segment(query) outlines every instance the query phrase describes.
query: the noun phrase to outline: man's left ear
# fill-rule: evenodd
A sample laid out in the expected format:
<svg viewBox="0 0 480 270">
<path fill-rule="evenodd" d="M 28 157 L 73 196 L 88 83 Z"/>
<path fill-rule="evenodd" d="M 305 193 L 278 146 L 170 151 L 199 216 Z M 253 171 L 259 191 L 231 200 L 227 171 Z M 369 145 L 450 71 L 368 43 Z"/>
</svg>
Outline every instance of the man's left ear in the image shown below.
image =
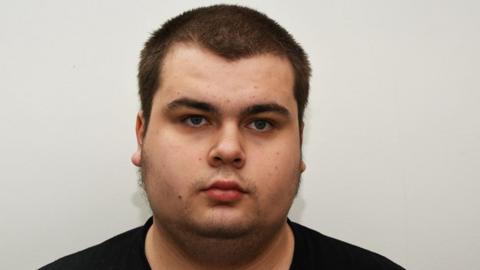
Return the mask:
<svg viewBox="0 0 480 270">
<path fill-rule="evenodd" d="M 300 146 L 302 149 L 303 143 L 303 137 L 304 123 L 302 119 L 299 124 L 300 140 Z M 304 172 L 306 168 L 306 165 L 302 158 L 300 165 L 300 172 L 302 173 Z"/>
</svg>

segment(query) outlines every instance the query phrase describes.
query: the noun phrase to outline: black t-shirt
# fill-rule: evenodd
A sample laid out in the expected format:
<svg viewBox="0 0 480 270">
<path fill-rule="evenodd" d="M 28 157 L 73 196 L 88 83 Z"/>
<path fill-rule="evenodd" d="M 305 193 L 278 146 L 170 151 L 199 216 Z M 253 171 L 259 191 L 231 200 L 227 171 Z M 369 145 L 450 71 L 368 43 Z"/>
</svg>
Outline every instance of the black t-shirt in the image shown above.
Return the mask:
<svg viewBox="0 0 480 270">
<path fill-rule="evenodd" d="M 387 270 L 404 269 L 383 256 L 321 234 L 315 231 L 296 223 L 287 221 L 293 232 L 295 240 L 295 245 L 293 259 L 289 270 L 331 269 L 338 270 L 346 269 L 371 270 Z M 144 226 L 136 228 L 116 236 L 102 243 L 84 250 L 62 258 L 39 269 L 42 270 L 84 270 L 88 269 L 109 270 L 151 270 L 146 258 L 144 250 L 145 240 L 147 232 L 152 223 L 151 217 Z"/>
</svg>

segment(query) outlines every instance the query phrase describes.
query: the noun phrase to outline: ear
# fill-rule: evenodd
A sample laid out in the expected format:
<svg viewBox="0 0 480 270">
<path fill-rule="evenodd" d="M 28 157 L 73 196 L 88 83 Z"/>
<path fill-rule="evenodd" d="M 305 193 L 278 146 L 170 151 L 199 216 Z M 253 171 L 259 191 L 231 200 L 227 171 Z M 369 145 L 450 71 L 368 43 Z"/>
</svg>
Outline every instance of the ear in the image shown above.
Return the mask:
<svg viewBox="0 0 480 270">
<path fill-rule="evenodd" d="M 300 168 L 300 173 L 303 173 L 306 169 L 306 165 L 304 161 L 302 160 L 301 159 Z"/>
<path fill-rule="evenodd" d="M 137 149 L 133 154 L 131 158 L 132 163 L 137 167 L 141 167 L 141 154 L 144 136 L 145 126 L 145 122 L 143 114 L 143 111 L 139 111 L 137 115 L 136 121 L 136 125 L 135 129 L 137 142 Z"/>
<path fill-rule="evenodd" d="M 299 124 L 300 140 L 300 146 L 302 149 L 303 143 L 303 137 L 304 123 L 302 119 Z M 304 172 L 306 168 L 306 165 L 302 158 L 300 165 L 300 173 L 302 173 Z"/>
</svg>

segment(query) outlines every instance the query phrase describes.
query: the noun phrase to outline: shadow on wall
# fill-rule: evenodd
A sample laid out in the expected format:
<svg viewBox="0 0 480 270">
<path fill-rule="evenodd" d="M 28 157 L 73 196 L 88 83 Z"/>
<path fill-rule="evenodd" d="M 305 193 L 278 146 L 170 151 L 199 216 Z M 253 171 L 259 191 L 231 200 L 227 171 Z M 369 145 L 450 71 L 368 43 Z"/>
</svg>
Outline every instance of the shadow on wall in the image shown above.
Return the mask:
<svg viewBox="0 0 480 270">
<path fill-rule="evenodd" d="M 138 217 L 140 224 L 141 224 L 145 223 L 147 219 L 151 217 L 152 213 L 148 202 L 147 196 L 143 188 L 139 186 L 138 186 L 136 191 L 132 194 L 131 198 L 131 202 L 138 208 Z"/>
<path fill-rule="evenodd" d="M 301 190 L 302 186 L 300 183 L 300 190 L 299 190 L 291 208 L 290 209 L 288 216 L 292 221 L 301 223 L 305 207 L 305 201 L 302 195 L 302 194 Z"/>
</svg>

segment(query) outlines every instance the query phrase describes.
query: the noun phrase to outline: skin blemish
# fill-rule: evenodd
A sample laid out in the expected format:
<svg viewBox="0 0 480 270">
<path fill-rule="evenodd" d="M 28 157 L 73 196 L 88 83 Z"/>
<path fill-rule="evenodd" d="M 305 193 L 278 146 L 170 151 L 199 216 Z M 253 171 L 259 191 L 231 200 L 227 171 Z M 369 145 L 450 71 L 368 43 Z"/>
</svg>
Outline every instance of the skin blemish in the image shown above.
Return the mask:
<svg viewBox="0 0 480 270">
<path fill-rule="evenodd" d="M 182 198 L 182 196 L 180 195 L 178 195 L 178 199 L 181 200 Z"/>
</svg>

